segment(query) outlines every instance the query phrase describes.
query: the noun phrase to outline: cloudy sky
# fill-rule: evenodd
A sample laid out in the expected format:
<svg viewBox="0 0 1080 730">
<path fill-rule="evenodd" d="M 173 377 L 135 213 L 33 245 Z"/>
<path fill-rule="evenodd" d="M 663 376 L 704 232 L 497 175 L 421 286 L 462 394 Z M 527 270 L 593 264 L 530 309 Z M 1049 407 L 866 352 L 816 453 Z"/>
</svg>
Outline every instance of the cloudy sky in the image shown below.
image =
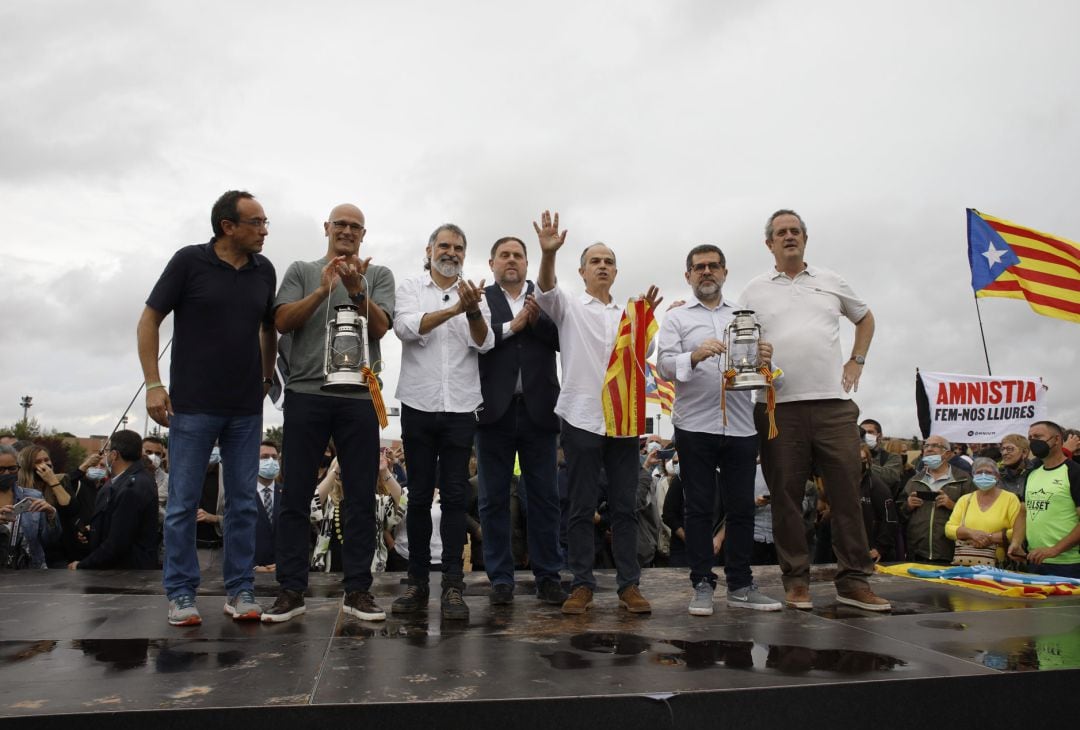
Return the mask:
<svg viewBox="0 0 1080 730">
<path fill-rule="evenodd" d="M 7 355 L 0 379 L 0 425 L 20 418 L 19 397 L 30 393 L 41 424 L 82 435 L 108 433 L 141 382 L 134 330 L 144 300 L 165 263 L 179 246 L 208 240 L 210 204 L 223 190 L 240 187 L 256 193 L 273 222 L 265 250 L 281 276 L 292 260 L 318 258 L 326 249 L 320 224 L 334 204 L 353 201 L 365 210 L 369 230 L 363 251 L 402 277 L 419 272 L 426 235 L 443 221 L 455 221 L 470 235 L 466 275 L 490 280 L 486 251 L 496 238 L 513 233 L 534 244 L 531 223 L 544 208 L 558 209 L 570 234 L 559 278 L 577 289 L 575 255 L 586 242 L 604 239 L 620 257 L 616 296 L 622 299 L 656 282 L 669 301 L 687 294 L 680 263 L 690 246 L 709 241 L 725 249 L 731 270 L 724 294 L 734 298 L 749 279 L 771 265 L 761 229 L 770 211 L 792 206 L 809 224 L 808 262 L 839 270 L 871 305 L 878 327 L 857 401 L 893 435 L 915 434 L 914 369 L 986 374 L 966 256 L 964 208 L 968 206 L 1074 240 L 1080 239 L 1076 207 L 1080 70 L 1073 50 L 1080 9 L 1075 2 L 750 2 L 494 3 L 56 2 L 0 4 L 0 245 L 4 275 L 0 295 Z M 1080 426 L 1077 325 L 1036 315 L 1021 301 L 981 301 L 993 373 L 1042 376 L 1049 387 L 1050 416 Z M 383 345 L 389 394 L 396 384 L 400 348 L 391 334 Z M 139 398 L 131 422 L 141 430 L 145 413 Z M 280 424 L 281 414 L 267 407 L 266 425 Z"/>
</svg>

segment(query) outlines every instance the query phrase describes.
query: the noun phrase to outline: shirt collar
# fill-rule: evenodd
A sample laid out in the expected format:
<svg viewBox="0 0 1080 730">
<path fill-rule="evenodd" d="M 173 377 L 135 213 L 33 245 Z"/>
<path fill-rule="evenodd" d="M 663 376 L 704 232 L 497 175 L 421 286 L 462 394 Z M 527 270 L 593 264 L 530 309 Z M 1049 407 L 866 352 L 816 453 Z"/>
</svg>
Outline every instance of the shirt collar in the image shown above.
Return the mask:
<svg viewBox="0 0 1080 730">
<path fill-rule="evenodd" d="M 600 304 L 605 308 L 617 308 L 620 306 L 614 297 L 611 298 L 611 302 L 606 304 L 586 291 L 581 294 L 580 299 L 582 304 L 587 305 L 594 301 Z"/>
<path fill-rule="evenodd" d="M 451 283 L 451 285 L 445 289 L 441 288 L 434 280 L 429 271 L 424 273 L 423 282 L 424 286 L 429 286 L 442 292 L 447 292 L 456 288 L 456 283 Z"/>
<path fill-rule="evenodd" d="M 818 274 L 816 268 L 810 264 L 806 264 L 806 267 L 793 278 L 790 279 L 793 280 L 804 274 L 815 278 Z M 772 280 L 780 278 L 789 278 L 786 274 L 777 270 L 774 266 L 770 271 Z"/>
<path fill-rule="evenodd" d="M 711 310 L 695 296 L 692 293 L 687 300 L 686 307 L 689 308 L 697 306 L 708 311 L 717 311 L 725 308 L 730 309 L 734 309 L 734 306 L 727 301 L 722 296 L 720 303 L 716 308 Z"/>
<path fill-rule="evenodd" d="M 257 267 L 261 265 L 258 254 L 248 254 L 248 261 L 239 269 L 237 269 L 227 262 L 221 259 L 216 253 L 215 246 L 218 237 L 213 237 L 205 246 L 204 250 L 207 258 L 212 264 L 224 267 L 234 271 Z"/>
</svg>

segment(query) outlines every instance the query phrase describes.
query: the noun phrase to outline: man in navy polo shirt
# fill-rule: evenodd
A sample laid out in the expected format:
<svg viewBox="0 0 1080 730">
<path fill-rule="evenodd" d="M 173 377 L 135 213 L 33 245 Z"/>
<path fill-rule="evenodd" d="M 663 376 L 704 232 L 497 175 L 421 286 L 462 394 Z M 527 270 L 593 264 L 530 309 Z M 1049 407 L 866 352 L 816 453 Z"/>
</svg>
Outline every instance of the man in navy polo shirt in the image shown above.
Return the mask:
<svg viewBox="0 0 1080 730">
<path fill-rule="evenodd" d="M 220 446 L 225 494 L 223 577 L 228 598 L 223 611 L 239 620 L 259 620 L 262 611 L 253 596 L 255 529 L 257 511 L 255 485 L 262 428 L 262 401 L 271 383 L 277 351 L 272 312 L 277 279 L 272 264 L 261 252 L 269 223 L 260 204 L 248 192 L 228 191 L 214 204 L 211 215 L 214 236 L 208 243 L 181 248 L 170 261 L 149 296 L 138 325 L 138 349 L 147 389 L 146 400 L 148 415 L 169 430 L 169 490 L 164 527 L 165 553 L 163 583 L 170 602 L 169 623 L 188 627 L 202 622 L 194 600 L 200 580 L 195 540 L 197 510 L 207 464 L 215 442 Z M 169 389 L 161 383 L 157 363 L 160 324 L 171 311 L 175 314 Z"/>
</svg>

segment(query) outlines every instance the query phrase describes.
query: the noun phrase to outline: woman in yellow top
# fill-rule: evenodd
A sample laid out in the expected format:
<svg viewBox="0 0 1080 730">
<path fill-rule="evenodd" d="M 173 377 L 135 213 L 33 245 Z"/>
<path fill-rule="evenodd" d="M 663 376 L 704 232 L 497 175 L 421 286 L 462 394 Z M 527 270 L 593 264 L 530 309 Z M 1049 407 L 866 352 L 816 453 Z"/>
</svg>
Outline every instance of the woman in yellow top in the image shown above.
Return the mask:
<svg viewBox="0 0 1080 730">
<path fill-rule="evenodd" d="M 977 488 L 976 492 L 963 495 L 959 498 L 945 527 L 945 536 L 952 540 L 968 540 L 977 547 L 996 547 L 997 563 L 1002 564 L 1011 537 L 1012 526 L 1020 510 L 1020 502 L 1016 495 L 1001 488 L 1003 484 L 997 464 L 992 459 L 980 457 L 974 460 L 972 480 Z"/>
</svg>

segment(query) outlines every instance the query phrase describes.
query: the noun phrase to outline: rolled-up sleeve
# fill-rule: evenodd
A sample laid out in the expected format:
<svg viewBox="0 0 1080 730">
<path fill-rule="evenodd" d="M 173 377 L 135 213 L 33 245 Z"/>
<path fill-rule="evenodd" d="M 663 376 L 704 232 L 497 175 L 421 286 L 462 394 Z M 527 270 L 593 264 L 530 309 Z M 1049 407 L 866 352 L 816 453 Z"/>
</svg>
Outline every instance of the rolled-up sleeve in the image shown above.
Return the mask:
<svg viewBox="0 0 1080 730">
<path fill-rule="evenodd" d="M 475 350 L 479 353 L 484 353 L 489 351 L 494 347 L 495 341 L 490 311 L 486 299 L 481 299 L 480 308 L 482 316 L 487 326 L 485 338 L 482 344 L 477 345 L 470 334 L 467 338 L 469 347 Z"/>
<path fill-rule="evenodd" d="M 427 343 L 427 336 L 420 333 L 420 325 L 425 312 L 422 311 L 420 297 L 421 292 L 418 287 L 418 279 L 414 277 L 404 279 L 399 285 L 395 293 L 395 306 L 393 316 L 393 329 L 398 338 L 403 341 L 417 342 L 422 346 Z"/>
</svg>

